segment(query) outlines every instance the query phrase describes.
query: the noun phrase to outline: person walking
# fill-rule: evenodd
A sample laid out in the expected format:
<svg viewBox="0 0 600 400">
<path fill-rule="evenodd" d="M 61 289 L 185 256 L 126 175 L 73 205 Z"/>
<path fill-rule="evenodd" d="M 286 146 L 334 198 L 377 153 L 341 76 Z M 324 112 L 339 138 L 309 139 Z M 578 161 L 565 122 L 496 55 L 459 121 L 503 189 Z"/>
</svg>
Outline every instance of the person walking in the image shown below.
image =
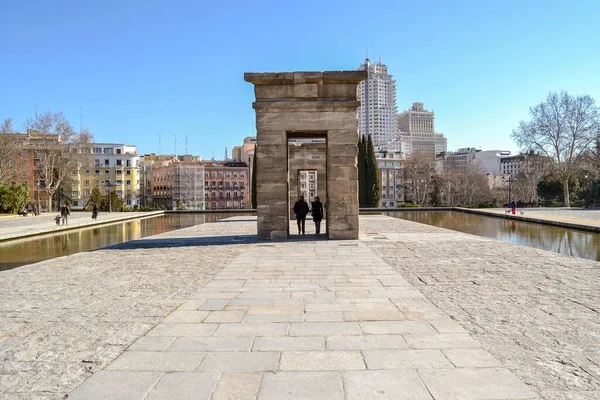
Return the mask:
<svg viewBox="0 0 600 400">
<path fill-rule="evenodd" d="M 68 217 L 70 214 L 70 210 L 67 205 L 63 205 L 61 208 L 61 219 L 62 225 L 68 225 Z"/>
<path fill-rule="evenodd" d="M 309 211 L 309 207 L 304 199 L 304 195 L 300 195 L 299 200 L 295 204 L 293 210 L 296 215 L 296 217 L 298 228 L 298 235 L 302 234 L 303 236 L 305 233 L 305 223 L 306 217 Z"/>
<path fill-rule="evenodd" d="M 320 201 L 320 200 L 319 196 L 316 196 L 314 201 L 311 205 L 313 221 L 315 224 L 315 231 L 318 236 L 320 233 L 320 227 L 324 212 L 323 211 L 323 205 Z"/>
<path fill-rule="evenodd" d="M 516 203 L 514 199 L 513 199 L 510 204 L 511 208 L 511 212 L 514 216 L 516 213 Z"/>
<path fill-rule="evenodd" d="M 98 206 L 94 203 L 93 205 L 92 212 L 92 219 L 96 220 L 98 216 L 99 212 Z"/>
</svg>

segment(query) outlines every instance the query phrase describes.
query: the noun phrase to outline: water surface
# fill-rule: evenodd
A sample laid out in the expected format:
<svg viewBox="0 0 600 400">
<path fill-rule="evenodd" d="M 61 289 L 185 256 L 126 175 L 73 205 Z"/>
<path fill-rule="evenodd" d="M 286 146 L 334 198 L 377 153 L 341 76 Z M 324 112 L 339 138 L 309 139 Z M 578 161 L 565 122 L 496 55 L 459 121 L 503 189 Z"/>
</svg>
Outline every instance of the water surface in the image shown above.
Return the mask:
<svg viewBox="0 0 600 400">
<path fill-rule="evenodd" d="M 83 228 L 62 233 L 54 233 L 50 235 L 8 242 L 0 245 L 0 271 L 57 257 L 94 250 L 158 234 L 235 216 L 235 214 L 189 214 L 170 214 L 154 217 L 131 220 L 114 224 Z"/>
<path fill-rule="evenodd" d="M 485 237 L 516 244 L 552 251 L 577 257 L 600 261 L 600 234 L 596 233 L 515 220 L 491 217 L 455 211 L 411 211 L 409 212 L 395 212 L 385 213 L 385 215 L 453 230 Z"/>
</svg>

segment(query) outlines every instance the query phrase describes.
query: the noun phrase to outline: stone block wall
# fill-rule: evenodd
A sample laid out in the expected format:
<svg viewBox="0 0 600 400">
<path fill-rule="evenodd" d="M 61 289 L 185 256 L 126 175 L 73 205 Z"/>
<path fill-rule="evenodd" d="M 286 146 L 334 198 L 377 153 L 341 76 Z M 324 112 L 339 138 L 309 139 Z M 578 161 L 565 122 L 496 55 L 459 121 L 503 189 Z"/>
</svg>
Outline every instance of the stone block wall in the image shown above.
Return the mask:
<svg viewBox="0 0 600 400">
<path fill-rule="evenodd" d="M 245 73 L 245 80 L 254 84 L 256 100 L 253 104 L 256 114 L 257 136 L 257 195 L 258 233 L 261 238 L 268 239 L 286 238 L 288 234 L 288 152 L 287 143 L 288 137 L 327 136 L 326 196 L 320 197 L 327 206 L 327 224 L 329 239 L 358 239 L 358 187 L 356 162 L 357 156 L 358 126 L 357 109 L 361 104 L 357 99 L 357 84 L 367 78 L 367 71 L 326 71 L 319 72 Z"/>
</svg>

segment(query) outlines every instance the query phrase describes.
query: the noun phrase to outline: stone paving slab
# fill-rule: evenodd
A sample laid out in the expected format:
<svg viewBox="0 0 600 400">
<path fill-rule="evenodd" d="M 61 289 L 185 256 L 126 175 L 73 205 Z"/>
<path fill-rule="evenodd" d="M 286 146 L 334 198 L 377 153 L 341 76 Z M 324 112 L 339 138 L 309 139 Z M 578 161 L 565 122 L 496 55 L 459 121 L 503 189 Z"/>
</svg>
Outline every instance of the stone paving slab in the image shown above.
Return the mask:
<svg viewBox="0 0 600 400">
<path fill-rule="evenodd" d="M 0 272 L 0 399 L 61 399 L 84 380 L 107 365 L 131 345 L 131 351 L 144 352 L 164 351 L 182 334 L 208 335 L 215 330 L 217 326 L 174 323 L 160 323 L 173 311 L 183 312 L 197 309 L 202 303 L 190 308 L 190 298 L 220 270 L 243 251 L 245 245 L 231 242 L 232 223 L 216 223 L 200 225 L 142 239 L 140 248 L 120 245 L 97 251 L 72 255 Z M 137 377 L 123 380 L 123 385 L 136 392 L 136 382 L 153 385 L 162 374 L 145 373 L 124 375 Z M 255 232 L 256 224 L 240 218 L 233 231 L 240 235 Z M 196 237 L 212 237 L 215 244 L 203 246 L 180 245 L 179 240 L 187 241 Z M 136 398 L 124 389 L 117 390 L 113 398 Z M 115 376 L 113 371 L 106 370 L 91 382 L 100 382 L 104 376 Z M 202 352 L 205 350 L 189 348 L 189 352 Z M 167 251 L 174 243 L 178 246 L 174 251 Z M 220 239 L 225 245 L 218 245 Z"/>
<path fill-rule="evenodd" d="M 497 398 L 600 399 L 598 374 L 600 365 L 598 295 L 599 263 L 494 241 L 388 217 L 361 217 L 361 240 L 331 242 L 306 240 L 238 245 L 178 246 L 172 251 L 164 250 L 194 236 L 228 237 L 255 232 L 255 222 L 208 224 L 160 235 L 160 248 L 130 246 L 70 256 L 0 273 L 0 355 L 0 398 L 36 398 L 59 399 L 73 389 L 70 398 L 94 398 L 102 387 L 107 398 L 186 398 L 186 387 L 202 384 L 197 395 L 213 399 L 318 398 L 360 399 L 365 398 Z M 200 361 L 194 371 L 132 371 L 107 369 L 111 362 L 134 352 L 189 354 L 187 362 Z M 312 361 L 329 351 L 328 368 L 344 368 L 345 363 L 358 368 L 354 354 L 360 352 L 365 368 L 353 370 L 336 369 L 311 371 L 281 370 L 281 359 L 291 366 L 303 356 Z M 205 368 L 227 369 L 252 353 L 267 354 L 254 372 L 205 371 L 200 369 L 210 353 L 214 354 Z M 343 313 L 395 310 L 404 317 L 400 320 L 343 321 Z M 221 310 L 198 310 L 207 300 L 228 300 Z M 427 367 L 411 368 L 411 360 L 444 363 Z M 219 321 L 227 315 L 211 314 L 236 311 L 236 321 Z M 185 322 L 163 322 L 174 310 Z M 253 309 L 264 312 L 248 314 L 249 307 L 274 307 Z M 180 311 L 208 313 L 204 318 Z M 255 326 L 262 324 L 272 324 L 264 331 Z M 376 362 L 383 364 L 384 369 L 373 369 Z M 269 357 L 277 353 L 276 367 Z M 250 328 L 232 328 L 250 323 Z M 426 357 L 413 358 L 418 351 Z"/>
<path fill-rule="evenodd" d="M 600 209 L 568 208 L 519 208 L 515 215 L 510 215 L 511 218 L 534 222 L 541 220 L 567 224 L 571 224 L 575 226 L 579 225 L 585 227 L 591 227 L 596 229 L 600 229 Z M 484 213 L 494 215 L 506 215 L 506 209 L 503 208 L 499 209 L 474 209 L 480 213 Z"/>
<path fill-rule="evenodd" d="M 484 239 L 427 225 L 380 216 L 361 217 L 362 241 L 420 291 L 431 304 L 394 302 L 409 319 L 424 313 L 432 315 L 431 302 L 448 314 L 426 317 L 428 323 L 440 333 L 467 333 L 493 356 L 493 360 L 467 349 L 441 349 L 453 365 L 469 368 L 471 364 L 490 367 L 499 361 L 544 399 L 600 399 L 600 376 L 592 370 L 600 368 L 600 291 L 600 263 L 541 250 Z M 461 356 L 461 351 L 471 352 L 467 360 Z M 384 239 L 374 239 L 375 233 Z M 580 211 L 571 211 L 581 216 Z"/>
<path fill-rule="evenodd" d="M 533 399 L 538 397 L 466 332 L 459 332 L 445 313 L 426 299 L 407 281 L 362 242 L 320 241 L 301 240 L 246 246 L 245 251 L 227 264 L 212 279 L 190 296 L 193 300 L 184 302 L 153 329 L 108 365 L 105 370 L 162 370 L 166 376 L 175 372 L 220 374 L 217 382 L 209 381 L 216 399 L 239 393 L 235 387 L 248 387 L 247 399 L 278 399 L 453 398 L 482 394 L 480 398 L 513 399 Z M 180 391 L 166 392 L 160 380 L 143 395 L 149 397 L 176 398 Z M 90 378 L 76 390 L 86 392 L 86 385 L 98 385 Z M 181 387 L 190 387 L 197 375 L 189 375 L 191 381 L 181 383 Z M 228 293 L 224 299 L 211 298 L 216 292 Z M 439 332 L 430 321 L 438 321 L 443 330 Z M 439 395 L 431 395 L 430 385 Z M 137 349 L 152 346 L 151 351 Z M 461 383 L 448 382 L 455 378 Z"/>
</svg>

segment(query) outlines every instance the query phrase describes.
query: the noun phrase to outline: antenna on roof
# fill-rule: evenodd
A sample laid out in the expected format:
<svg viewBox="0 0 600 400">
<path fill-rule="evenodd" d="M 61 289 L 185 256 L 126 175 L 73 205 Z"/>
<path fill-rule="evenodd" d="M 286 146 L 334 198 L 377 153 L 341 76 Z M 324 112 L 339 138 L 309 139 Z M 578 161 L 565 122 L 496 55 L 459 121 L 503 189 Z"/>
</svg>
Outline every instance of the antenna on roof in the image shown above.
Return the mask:
<svg viewBox="0 0 600 400">
<path fill-rule="evenodd" d="M 188 151 L 188 135 L 186 131 L 185 138 L 185 154 L 189 154 Z"/>
<path fill-rule="evenodd" d="M 175 134 L 174 136 L 174 154 L 176 158 L 177 156 L 177 138 Z"/>
<path fill-rule="evenodd" d="M 229 148 L 225 147 L 225 156 L 224 161 L 227 161 L 228 157 L 228 149 Z"/>
</svg>

